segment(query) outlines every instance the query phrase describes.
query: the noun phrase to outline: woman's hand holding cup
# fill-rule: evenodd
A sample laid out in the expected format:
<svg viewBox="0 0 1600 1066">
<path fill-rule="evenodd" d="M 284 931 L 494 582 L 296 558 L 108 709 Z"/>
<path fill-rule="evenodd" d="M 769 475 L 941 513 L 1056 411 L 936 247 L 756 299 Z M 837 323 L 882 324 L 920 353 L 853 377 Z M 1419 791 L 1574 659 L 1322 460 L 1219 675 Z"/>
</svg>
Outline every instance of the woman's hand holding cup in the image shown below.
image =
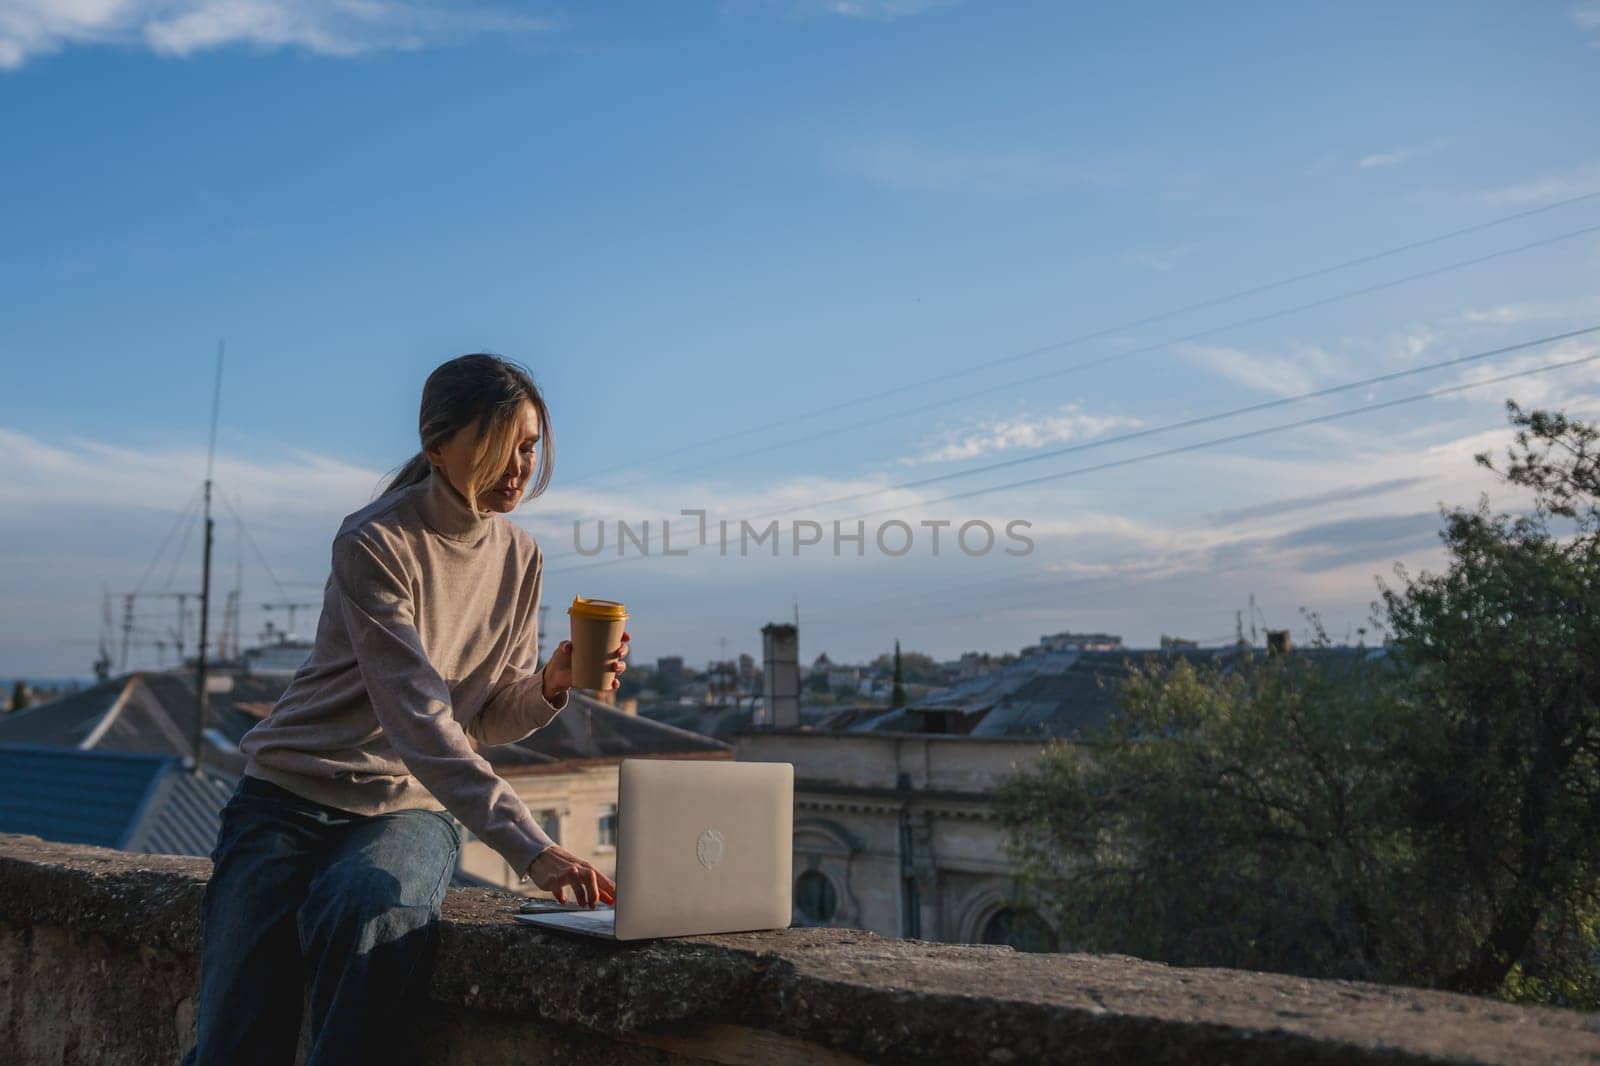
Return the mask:
<svg viewBox="0 0 1600 1066">
<path fill-rule="evenodd" d="M 618 601 L 593 599 L 577 596 L 569 609 L 571 636 L 552 658 L 552 667 L 561 656 L 561 672 L 557 679 L 579 688 L 601 691 L 620 689 L 619 674 L 625 670 L 630 636 L 624 629 L 627 619 L 626 607 Z"/>
<path fill-rule="evenodd" d="M 564 640 L 552 653 L 545 669 L 545 697 L 553 701 L 559 694 L 574 685 L 572 662 L 573 652 L 572 640 Z M 622 643 L 610 652 L 603 668 L 618 675 L 628 669 L 624 660 L 630 652 L 631 635 L 625 630 L 620 639 Z M 611 686 L 612 690 L 620 688 L 620 678 L 614 678 Z"/>
</svg>

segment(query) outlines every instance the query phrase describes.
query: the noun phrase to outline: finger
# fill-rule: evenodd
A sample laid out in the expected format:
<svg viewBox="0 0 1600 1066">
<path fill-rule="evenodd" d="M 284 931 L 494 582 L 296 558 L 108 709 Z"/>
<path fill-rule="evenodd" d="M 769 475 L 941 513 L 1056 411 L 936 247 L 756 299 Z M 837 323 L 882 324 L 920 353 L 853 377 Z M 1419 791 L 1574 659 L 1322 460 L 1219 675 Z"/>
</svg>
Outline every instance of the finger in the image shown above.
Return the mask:
<svg viewBox="0 0 1600 1066">
<path fill-rule="evenodd" d="M 586 869 L 586 875 L 585 888 L 589 899 L 588 906 L 593 907 L 599 901 L 600 895 L 598 880 L 598 871 L 591 866 Z"/>
<path fill-rule="evenodd" d="M 583 868 L 575 864 L 572 868 L 572 883 L 577 901 L 580 905 L 588 906 L 592 905 L 589 894 L 589 885 L 583 875 Z"/>
</svg>

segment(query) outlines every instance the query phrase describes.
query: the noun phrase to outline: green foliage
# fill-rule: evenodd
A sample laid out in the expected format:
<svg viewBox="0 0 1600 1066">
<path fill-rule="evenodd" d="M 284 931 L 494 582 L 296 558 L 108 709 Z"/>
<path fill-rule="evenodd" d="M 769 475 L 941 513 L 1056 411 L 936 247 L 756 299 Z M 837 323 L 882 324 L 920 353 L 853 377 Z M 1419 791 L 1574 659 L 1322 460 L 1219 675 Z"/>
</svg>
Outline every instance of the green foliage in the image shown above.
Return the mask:
<svg viewBox="0 0 1600 1066">
<path fill-rule="evenodd" d="M 891 697 L 891 706 L 896 708 L 905 706 L 906 701 L 906 695 L 904 687 L 903 659 L 899 641 L 896 638 L 893 659 L 893 685 Z"/>
<path fill-rule="evenodd" d="M 907 684 L 938 684 L 941 679 L 941 668 L 939 662 L 930 655 L 914 651 L 905 651 L 902 656 L 902 681 Z M 870 665 L 870 672 L 878 674 L 892 673 L 894 666 L 894 658 L 892 652 L 879 655 Z"/>
<path fill-rule="evenodd" d="M 1218 965 L 1366 978 L 1379 977 L 1392 946 L 1375 938 L 1368 918 L 1386 894 L 1382 871 L 1406 846 L 1388 814 L 1396 799 L 1387 754 L 1407 724 L 1395 711 L 1385 663 L 1315 654 L 1268 658 L 1248 651 L 1222 662 L 1151 659 L 1135 666 L 1120 692 L 1120 711 L 1088 747 L 1053 746 L 1038 771 L 1007 781 L 1000 802 L 1027 881 L 1050 888 L 1040 906 L 1076 949 L 1129 953 L 1189 965 Z"/>
<path fill-rule="evenodd" d="M 1573 1006 L 1600 1007 L 1600 573 L 1596 430 L 1557 416 L 1509 407 L 1519 434 L 1501 476 L 1535 497 L 1529 514 L 1492 514 L 1487 505 L 1444 513 L 1447 571 L 1411 577 L 1396 567 L 1402 588 L 1381 587 L 1378 613 L 1392 636 L 1384 650 L 1332 648 L 1320 630 L 1309 649 L 1271 658 L 1245 650 L 1220 658 L 1170 656 L 1137 664 L 1120 690 L 1118 714 L 1086 745 L 1055 745 L 1038 767 L 1007 782 L 998 799 L 1016 861 L 1035 903 L 1074 949 L 1123 952 L 1185 964 L 1219 965 L 1435 986 Z"/>
</svg>

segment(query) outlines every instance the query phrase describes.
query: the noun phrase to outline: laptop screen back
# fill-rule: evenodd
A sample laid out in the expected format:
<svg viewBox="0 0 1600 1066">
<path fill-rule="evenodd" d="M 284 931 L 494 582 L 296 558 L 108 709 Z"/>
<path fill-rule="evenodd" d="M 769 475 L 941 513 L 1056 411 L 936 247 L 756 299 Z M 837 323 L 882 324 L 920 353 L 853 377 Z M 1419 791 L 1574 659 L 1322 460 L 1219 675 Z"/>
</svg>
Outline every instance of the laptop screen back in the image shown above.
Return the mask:
<svg viewBox="0 0 1600 1066">
<path fill-rule="evenodd" d="M 629 758 L 622 762 L 619 773 L 616 933 L 618 939 L 784 928 L 790 925 L 794 778 L 791 763 Z"/>
</svg>

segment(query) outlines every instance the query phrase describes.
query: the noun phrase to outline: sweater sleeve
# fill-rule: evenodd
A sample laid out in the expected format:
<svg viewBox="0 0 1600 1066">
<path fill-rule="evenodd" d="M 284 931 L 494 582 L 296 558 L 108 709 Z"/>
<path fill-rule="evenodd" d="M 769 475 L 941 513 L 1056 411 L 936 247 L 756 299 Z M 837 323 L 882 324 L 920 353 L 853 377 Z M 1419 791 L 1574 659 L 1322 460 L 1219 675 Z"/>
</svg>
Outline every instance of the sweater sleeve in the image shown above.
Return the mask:
<svg viewBox="0 0 1600 1066">
<path fill-rule="evenodd" d="M 536 855 L 553 842 L 539 826 L 522 800 L 477 751 L 454 716 L 449 688 L 428 659 L 416 628 L 409 582 L 397 564 L 372 547 L 358 530 L 335 537 L 332 564 L 333 580 L 356 660 L 379 725 L 405 766 L 468 829 L 506 859 L 519 875 L 524 875 Z"/>
<path fill-rule="evenodd" d="M 467 732 L 483 745 L 513 744 L 549 724 L 567 705 L 571 696 L 564 690 L 553 704 L 543 696 L 543 670 L 538 667 L 538 637 L 537 624 L 542 587 L 542 554 L 535 558 L 531 607 L 516 636 L 517 645 L 502 675 L 497 679 L 479 712 L 467 725 Z"/>
</svg>

